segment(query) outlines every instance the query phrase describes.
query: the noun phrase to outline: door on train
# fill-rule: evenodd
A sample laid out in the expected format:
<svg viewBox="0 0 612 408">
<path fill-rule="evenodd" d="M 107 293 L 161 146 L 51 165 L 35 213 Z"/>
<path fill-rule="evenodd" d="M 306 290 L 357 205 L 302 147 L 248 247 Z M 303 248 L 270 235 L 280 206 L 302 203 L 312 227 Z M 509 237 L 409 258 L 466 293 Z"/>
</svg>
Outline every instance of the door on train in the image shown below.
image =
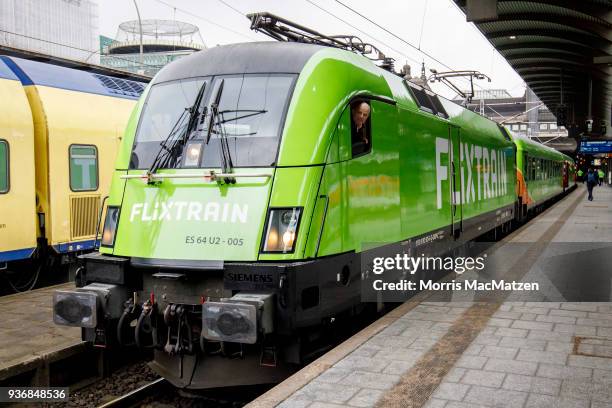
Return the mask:
<svg viewBox="0 0 612 408">
<path fill-rule="evenodd" d="M 460 128 L 453 126 L 449 126 L 449 141 L 450 139 L 449 157 L 451 173 L 450 176 L 450 183 L 451 192 L 450 196 L 451 202 L 451 218 L 452 234 L 456 240 L 460 237 L 462 229 L 462 225 L 463 181 L 461 175 L 462 151 Z"/>
</svg>

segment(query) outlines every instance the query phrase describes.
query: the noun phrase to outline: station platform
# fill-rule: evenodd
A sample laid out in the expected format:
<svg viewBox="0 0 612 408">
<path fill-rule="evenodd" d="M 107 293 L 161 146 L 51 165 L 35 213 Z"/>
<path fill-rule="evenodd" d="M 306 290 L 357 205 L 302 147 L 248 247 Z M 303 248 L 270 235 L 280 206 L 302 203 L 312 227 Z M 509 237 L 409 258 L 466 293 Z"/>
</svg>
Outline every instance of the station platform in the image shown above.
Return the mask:
<svg viewBox="0 0 612 408">
<path fill-rule="evenodd" d="M 249 404 L 250 408 L 279 406 L 285 408 L 363 407 L 442 408 L 506 407 L 595 408 L 612 407 L 612 302 L 523 301 L 513 292 L 504 297 L 486 301 L 439 300 L 434 292 L 421 292 Z M 612 187 L 595 187 L 593 201 L 586 201 L 586 187 L 580 184 L 577 189 L 495 245 L 498 252 L 509 246 L 524 243 L 518 256 L 515 248 L 510 272 L 519 280 L 539 279 L 533 271 L 540 258 L 560 248 L 569 253 L 556 257 L 563 262 L 584 250 L 579 243 L 598 243 L 610 246 L 612 239 Z M 555 289 L 570 295 L 576 281 L 562 276 Z M 603 293 L 610 300 L 612 272 L 602 278 Z M 587 275 L 588 264 L 576 270 Z"/>
<path fill-rule="evenodd" d="M 78 360 L 83 358 L 83 353 L 89 353 L 87 345 L 81 341 L 81 329 L 77 327 L 58 326 L 53 323 L 52 312 L 52 298 L 54 290 L 74 288 L 74 283 L 66 283 L 22 293 L 0 297 L 0 357 L 0 386 L 47 386 L 55 384 L 66 383 L 70 374 L 65 372 L 67 362 L 71 359 Z"/>
</svg>

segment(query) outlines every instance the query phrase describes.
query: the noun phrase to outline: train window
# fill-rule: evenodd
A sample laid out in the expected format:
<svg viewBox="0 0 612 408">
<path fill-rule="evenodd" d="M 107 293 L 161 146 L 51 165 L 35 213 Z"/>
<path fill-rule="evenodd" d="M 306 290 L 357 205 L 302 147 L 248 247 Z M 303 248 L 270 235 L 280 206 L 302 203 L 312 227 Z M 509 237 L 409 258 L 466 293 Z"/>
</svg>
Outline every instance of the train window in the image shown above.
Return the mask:
<svg viewBox="0 0 612 408">
<path fill-rule="evenodd" d="M 350 104 L 351 114 L 351 136 L 352 156 L 355 157 L 365 154 L 371 151 L 371 106 L 366 100 L 357 100 Z"/>
<path fill-rule="evenodd" d="M 430 92 L 426 92 L 430 99 L 435 109 L 435 114 L 440 117 L 447 119 L 448 115 L 445 110 L 436 94 Z"/>
<path fill-rule="evenodd" d="M 554 172 L 553 167 L 553 162 L 551 161 L 549 161 L 548 166 L 548 170 L 549 178 L 552 178 Z"/>
<path fill-rule="evenodd" d="M 506 140 L 511 141 L 511 139 L 507 129 L 503 126 L 502 125 L 498 125 L 498 127 L 502 135 Z"/>
<path fill-rule="evenodd" d="M 9 148 L 7 140 L 0 140 L 0 195 L 8 192 L 10 187 L 9 180 Z"/>
<path fill-rule="evenodd" d="M 189 138 L 198 148 L 193 150 L 193 155 L 188 158 L 186 149 L 179 147 L 163 164 L 163 168 L 175 168 L 188 167 L 211 168 L 220 167 L 223 160 L 222 145 L 228 147 L 225 155 L 230 156 L 234 167 L 267 167 L 275 164 L 285 118 L 296 76 L 288 74 L 234 74 L 217 76 L 213 78 L 192 78 L 156 84 L 152 86 L 142 112 L 133 147 L 130 168 L 146 169 L 152 166 L 158 156 L 168 156 L 160 146 L 160 142 L 184 139 L 185 134 L 179 132 L 180 137 L 173 137 L 175 128 L 185 129 L 188 122 L 186 112 L 193 106 L 200 91 L 203 92 L 199 111 L 201 127 L 197 128 Z M 219 98 L 218 115 L 209 133 L 210 106 Z M 209 113 L 208 120 L 202 121 L 205 109 Z"/>
<path fill-rule="evenodd" d="M 420 109 L 432 114 L 436 114 L 436 110 L 432 101 L 428 95 L 423 88 L 419 86 L 408 81 L 404 81 L 404 83 L 412 95 Z"/>
<path fill-rule="evenodd" d="M 69 161 L 70 187 L 72 191 L 94 191 L 98 189 L 98 163 L 97 148 L 92 145 L 71 145 L 69 149 Z"/>
</svg>

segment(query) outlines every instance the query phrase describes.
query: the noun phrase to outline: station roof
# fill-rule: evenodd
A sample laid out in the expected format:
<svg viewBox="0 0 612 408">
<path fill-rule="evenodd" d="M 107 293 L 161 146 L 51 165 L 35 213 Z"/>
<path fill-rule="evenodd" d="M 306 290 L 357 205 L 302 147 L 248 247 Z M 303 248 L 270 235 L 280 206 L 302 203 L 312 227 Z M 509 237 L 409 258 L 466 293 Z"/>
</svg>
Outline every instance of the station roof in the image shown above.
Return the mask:
<svg viewBox="0 0 612 408">
<path fill-rule="evenodd" d="M 465 14 L 468 21 L 472 21 L 476 26 L 509 63 L 538 97 L 555 114 L 559 106 L 566 105 L 568 126 L 576 123 L 579 132 L 584 131 L 585 122 L 589 117 L 589 88 L 592 88 L 591 116 L 594 121 L 592 133 L 597 134 L 603 120 L 607 123 L 607 137 L 612 133 L 610 128 L 612 91 L 612 2 L 608 0 L 531 0 L 527 1 L 505 0 L 453 0 Z"/>
</svg>

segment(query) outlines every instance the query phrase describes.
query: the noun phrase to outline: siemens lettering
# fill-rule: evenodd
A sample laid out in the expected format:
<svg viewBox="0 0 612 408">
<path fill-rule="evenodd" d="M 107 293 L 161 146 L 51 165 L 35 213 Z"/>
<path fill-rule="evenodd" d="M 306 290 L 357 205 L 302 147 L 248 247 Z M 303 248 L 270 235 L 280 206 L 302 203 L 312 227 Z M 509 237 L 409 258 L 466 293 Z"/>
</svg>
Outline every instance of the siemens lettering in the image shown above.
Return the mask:
<svg viewBox="0 0 612 408">
<path fill-rule="evenodd" d="M 142 203 L 134 203 L 131 208 L 130 223 L 136 219 L 144 222 L 151 221 L 203 221 L 218 222 L 247 223 L 248 204 L 241 205 L 233 203 L 227 203 L 221 204 L 217 202 L 211 202 L 205 203 L 197 202 L 175 201 L 170 201 L 166 202 Z"/>
<path fill-rule="evenodd" d="M 459 159 L 460 185 L 454 187 L 460 190 L 451 192 L 455 198 L 454 202 L 458 204 L 464 204 L 498 197 L 507 194 L 508 185 L 506 165 L 506 156 L 503 149 L 494 149 L 468 143 L 459 143 Z M 437 137 L 435 145 L 436 151 L 436 176 L 437 208 L 442 209 L 442 182 L 448 183 L 450 178 L 449 171 L 449 153 L 453 147 L 449 140 Z"/>
</svg>

